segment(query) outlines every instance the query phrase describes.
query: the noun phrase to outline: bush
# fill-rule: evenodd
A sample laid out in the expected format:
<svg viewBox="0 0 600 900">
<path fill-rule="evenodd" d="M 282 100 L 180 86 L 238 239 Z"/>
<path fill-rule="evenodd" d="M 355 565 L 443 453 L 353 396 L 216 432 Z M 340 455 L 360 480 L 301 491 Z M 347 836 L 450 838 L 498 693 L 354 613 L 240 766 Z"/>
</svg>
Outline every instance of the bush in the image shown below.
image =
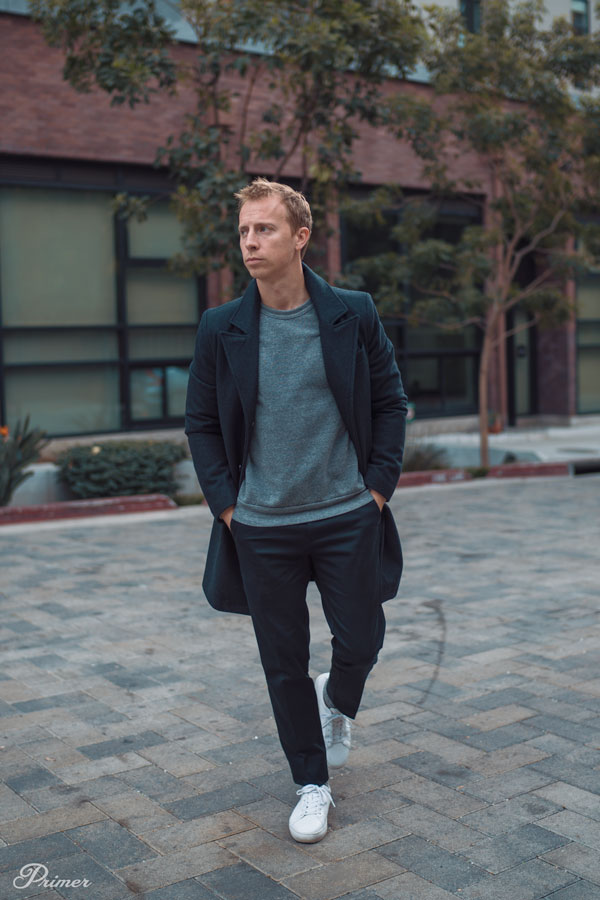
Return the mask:
<svg viewBox="0 0 600 900">
<path fill-rule="evenodd" d="M 16 424 L 12 437 L 7 426 L 1 426 L 0 431 L 0 507 L 8 504 L 16 488 L 34 473 L 23 470 L 38 459 L 40 451 L 47 443 L 45 432 L 37 428 L 29 430 L 29 415 L 22 424 L 20 420 Z"/>
<path fill-rule="evenodd" d="M 403 472 L 411 472 L 431 470 L 448 468 L 447 458 L 443 449 L 432 444 L 420 441 L 417 439 L 412 439 L 407 442 L 403 458 L 402 469 Z"/>
<path fill-rule="evenodd" d="M 202 493 L 195 494 L 175 494 L 173 497 L 174 502 L 179 506 L 184 506 L 201 505 L 204 501 L 204 497 Z"/>
<path fill-rule="evenodd" d="M 482 478 L 487 477 L 489 471 L 489 467 L 481 466 L 474 467 L 468 467 L 466 472 L 470 473 L 472 478 Z"/>
<path fill-rule="evenodd" d="M 61 453 L 56 460 L 60 478 L 70 489 L 74 495 L 82 499 L 156 493 L 171 495 L 175 494 L 179 486 L 175 478 L 174 465 L 187 456 L 182 444 L 167 442 L 141 441 L 108 441 L 90 446 L 76 445 Z"/>
</svg>

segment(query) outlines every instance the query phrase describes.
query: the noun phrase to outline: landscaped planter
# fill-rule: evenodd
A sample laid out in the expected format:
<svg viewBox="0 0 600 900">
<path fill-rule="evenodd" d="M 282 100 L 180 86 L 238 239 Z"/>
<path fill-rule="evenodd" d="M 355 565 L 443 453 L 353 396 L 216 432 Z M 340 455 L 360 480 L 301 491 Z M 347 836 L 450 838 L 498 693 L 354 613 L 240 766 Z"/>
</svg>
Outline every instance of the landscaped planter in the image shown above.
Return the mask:
<svg viewBox="0 0 600 900">
<path fill-rule="evenodd" d="M 27 468 L 34 474 L 17 488 L 8 504 L 9 508 L 52 503 L 73 500 L 77 499 L 71 493 L 66 485 L 62 483 L 58 477 L 58 467 L 52 463 L 39 463 Z M 179 493 L 186 495 L 198 494 L 200 490 L 191 459 L 185 459 L 175 465 L 176 476 L 181 486 Z"/>
<path fill-rule="evenodd" d="M 159 494 L 150 494 L 121 497 L 81 500 L 66 500 L 40 504 L 0 506 L 0 525 L 68 518 L 174 509 L 178 506 L 169 497 Z M 547 476 L 566 476 L 572 474 L 572 465 L 562 462 L 527 462 L 493 466 L 488 470 L 486 478 L 534 477 Z M 474 480 L 473 472 L 465 468 L 404 473 L 397 487 L 404 488 L 428 485 L 457 483 Z M 183 493 L 197 492 L 197 482 L 189 459 L 178 464 L 185 468 L 182 474 L 188 478 Z"/>
<path fill-rule="evenodd" d="M 486 475 L 478 477 L 493 478 L 537 477 L 546 476 L 566 476 L 572 474 L 572 468 L 570 464 L 565 462 L 525 462 L 491 466 L 488 470 Z M 473 480 L 475 476 L 471 470 L 460 469 L 433 470 L 417 472 L 409 472 L 402 474 L 397 487 L 403 488 L 433 484 L 446 484 Z"/>
<path fill-rule="evenodd" d="M 14 492 L 8 506 L 11 507 L 43 504 L 74 499 L 68 488 L 58 478 L 58 469 L 52 462 L 35 464 L 29 467 L 24 471 L 33 472 L 31 476 L 21 483 Z"/>
</svg>

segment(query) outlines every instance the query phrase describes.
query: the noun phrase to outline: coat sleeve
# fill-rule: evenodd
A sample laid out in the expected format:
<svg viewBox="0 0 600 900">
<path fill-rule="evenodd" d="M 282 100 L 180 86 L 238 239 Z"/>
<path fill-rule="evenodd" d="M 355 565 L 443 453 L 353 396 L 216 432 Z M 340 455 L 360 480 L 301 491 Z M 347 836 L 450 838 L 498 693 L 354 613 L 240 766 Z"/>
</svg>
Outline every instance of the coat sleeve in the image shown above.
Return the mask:
<svg viewBox="0 0 600 900">
<path fill-rule="evenodd" d="M 395 357 L 394 347 L 386 334 L 371 296 L 367 294 L 367 309 L 368 323 L 366 348 L 369 361 L 371 393 L 372 447 L 364 479 L 366 487 L 377 491 L 389 500 L 396 488 L 401 471 L 406 429 L 407 399 Z"/>
<path fill-rule="evenodd" d="M 211 336 L 208 326 L 207 310 L 202 316 L 198 330 L 193 361 L 190 366 L 186 402 L 185 427 L 194 466 L 203 494 L 214 516 L 218 517 L 226 508 L 235 504 L 238 492 L 230 472 L 219 416 L 216 380 L 216 353 L 215 338 Z"/>
</svg>

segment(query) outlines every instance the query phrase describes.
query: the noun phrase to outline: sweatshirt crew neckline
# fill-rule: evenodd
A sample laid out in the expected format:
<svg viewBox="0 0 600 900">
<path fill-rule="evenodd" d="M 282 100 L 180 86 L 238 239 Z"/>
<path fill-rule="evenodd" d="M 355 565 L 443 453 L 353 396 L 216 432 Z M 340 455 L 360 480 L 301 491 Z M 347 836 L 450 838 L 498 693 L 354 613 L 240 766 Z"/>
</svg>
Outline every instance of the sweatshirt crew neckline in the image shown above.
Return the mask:
<svg viewBox="0 0 600 900">
<path fill-rule="evenodd" d="M 293 318 L 305 314 L 312 306 L 312 302 L 309 297 L 301 306 L 290 309 L 281 310 L 267 305 L 261 302 L 261 314 L 272 316 L 278 318 Z"/>
</svg>

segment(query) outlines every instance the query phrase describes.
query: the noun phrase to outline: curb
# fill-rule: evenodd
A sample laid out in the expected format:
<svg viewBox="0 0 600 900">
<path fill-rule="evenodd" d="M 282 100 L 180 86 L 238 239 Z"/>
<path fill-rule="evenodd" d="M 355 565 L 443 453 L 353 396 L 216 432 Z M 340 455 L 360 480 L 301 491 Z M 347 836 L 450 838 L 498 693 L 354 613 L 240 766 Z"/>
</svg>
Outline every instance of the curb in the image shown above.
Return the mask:
<svg viewBox="0 0 600 900">
<path fill-rule="evenodd" d="M 166 495 L 156 494 L 149 494 L 73 501 L 62 501 L 28 506 L 0 507 L 0 525 L 53 520 L 58 519 L 145 512 L 158 510 L 177 509 L 177 504 Z"/>
<path fill-rule="evenodd" d="M 0 528 L 2 525 L 72 518 L 146 512 L 149 511 L 179 509 L 175 502 L 165 495 L 157 494 L 150 494 L 74 501 L 64 501 L 28 506 L 0 507 Z M 567 476 L 572 474 L 572 466 L 568 463 L 545 463 L 516 463 L 489 467 L 486 479 L 498 478 Z M 446 469 L 403 473 L 397 487 L 406 488 L 435 484 L 448 484 L 475 480 L 472 471 L 467 469 Z"/>
<path fill-rule="evenodd" d="M 493 466 L 489 467 L 486 475 L 476 477 L 497 478 L 541 477 L 556 476 L 567 476 L 572 474 L 572 468 L 570 464 L 565 462 L 548 462 L 528 463 L 515 463 Z M 435 470 L 403 473 L 398 484 L 398 488 L 406 488 L 431 484 L 444 484 L 474 480 L 472 469 L 457 469 Z"/>
</svg>

